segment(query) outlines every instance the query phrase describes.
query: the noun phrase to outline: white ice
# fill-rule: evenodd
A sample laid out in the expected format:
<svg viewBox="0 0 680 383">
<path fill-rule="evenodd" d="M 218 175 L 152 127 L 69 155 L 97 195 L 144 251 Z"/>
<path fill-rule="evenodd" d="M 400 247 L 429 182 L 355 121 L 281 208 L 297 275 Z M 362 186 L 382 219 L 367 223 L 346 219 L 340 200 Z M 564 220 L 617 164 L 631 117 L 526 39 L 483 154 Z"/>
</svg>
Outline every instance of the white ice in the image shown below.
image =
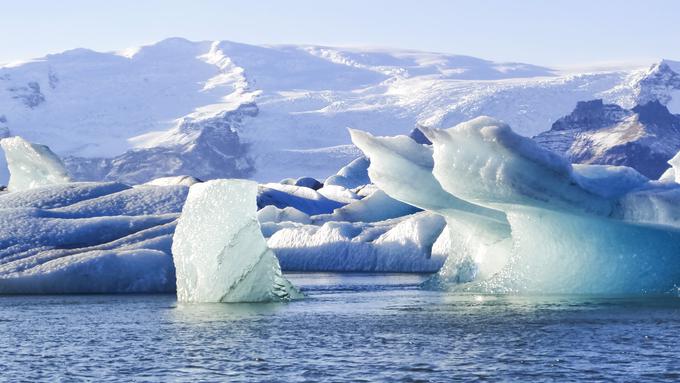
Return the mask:
<svg viewBox="0 0 680 383">
<path fill-rule="evenodd" d="M 28 142 L 21 137 L 15 136 L 0 140 L 0 145 L 4 151 L 7 164 L 9 169 L 10 177 L 7 190 L 14 191 L 24 190 L 46 185 L 65 183 L 71 181 L 64 166 L 59 157 L 54 154 L 47 146 Z"/>
<path fill-rule="evenodd" d="M 174 235 L 172 249 L 176 272 L 178 300 L 182 302 L 265 302 L 297 298 L 301 295 L 282 275 L 278 260 L 265 241 L 256 218 L 256 200 L 259 186 L 254 182 L 243 180 L 213 180 L 203 183 L 196 184 L 191 187 Z"/>
</svg>

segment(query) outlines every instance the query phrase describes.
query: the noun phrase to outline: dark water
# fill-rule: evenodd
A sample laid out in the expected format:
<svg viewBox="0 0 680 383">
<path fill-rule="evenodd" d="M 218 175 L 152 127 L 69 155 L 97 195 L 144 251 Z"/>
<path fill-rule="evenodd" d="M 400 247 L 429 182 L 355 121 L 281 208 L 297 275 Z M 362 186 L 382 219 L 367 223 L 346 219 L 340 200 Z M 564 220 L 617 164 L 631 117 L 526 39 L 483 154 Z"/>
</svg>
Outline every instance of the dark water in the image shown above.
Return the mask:
<svg viewBox="0 0 680 383">
<path fill-rule="evenodd" d="M 680 298 L 524 297 L 460 295 L 418 289 L 423 276 L 405 275 L 354 275 L 306 274 L 290 278 L 309 295 L 306 300 L 285 304 L 255 305 L 178 305 L 172 295 L 140 296 L 22 296 L 0 297 L 0 372 L 2 381 L 275 381 L 285 382 L 308 381 L 430 381 L 437 382 L 462 381 L 680 381 Z"/>
</svg>

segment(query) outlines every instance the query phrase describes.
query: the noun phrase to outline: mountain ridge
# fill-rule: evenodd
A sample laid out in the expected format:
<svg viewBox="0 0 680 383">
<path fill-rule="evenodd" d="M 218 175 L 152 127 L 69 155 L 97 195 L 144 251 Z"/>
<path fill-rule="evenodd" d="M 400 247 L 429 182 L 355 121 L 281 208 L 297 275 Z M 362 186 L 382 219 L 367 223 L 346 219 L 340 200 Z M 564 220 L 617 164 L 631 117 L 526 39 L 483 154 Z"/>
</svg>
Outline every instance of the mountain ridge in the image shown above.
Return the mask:
<svg viewBox="0 0 680 383">
<path fill-rule="evenodd" d="M 226 135 L 235 134 L 240 144 L 232 147 L 244 167 L 231 166 L 203 168 L 202 178 L 247 177 L 265 181 L 308 175 L 323 179 L 359 155 L 346 133 L 346 127 L 361 128 L 378 135 L 406 134 L 417 126 L 447 127 L 482 114 L 506 120 L 517 132 L 530 136 L 545 130 L 558 118 L 570 112 L 578 101 L 599 98 L 630 108 L 641 98 L 653 95 L 674 108 L 678 99 L 671 61 L 664 60 L 655 73 L 653 69 L 567 74 L 546 67 L 517 63 L 501 63 L 465 56 L 415 51 L 297 45 L 258 46 L 226 41 L 192 41 L 173 37 L 154 44 L 112 52 L 98 52 L 80 48 L 18 64 L 0 67 L 0 135 L 21 135 L 31 141 L 47 144 L 67 161 L 79 179 L 122 179 L 135 183 L 177 171 L 190 161 L 189 147 L 196 147 L 196 138 L 216 120 L 248 104 L 257 108 L 257 114 L 234 121 Z M 146 149 L 149 159 L 161 152 L 168 159 L 155 174 L 152 166 L 140 165 L 147 170 L 133 169 Z M 217 158 L 216 148 L 204 146 L 199 158 Z M 116 161 L 124 173 L 101 171 Z M 95 170 L 83 171 L 95 163 Z"/>
<path fill-rule="evenodd" d="M 593 164 L 620 165 L 632 167 L 650 179 L 658 179 L 669 166 L 668 162 L 680 149 L 680 115 L 670 113 L 667 107 L 658 100 L 652 100 L 629 109 L 625 109 L 615 104 L 604 104 L 601 99 L 578 103 L 572 113 L 556 121 L 550 130 L 533 137 L 539 144 L 564 156 L 574 163 Z"/>
</svg>

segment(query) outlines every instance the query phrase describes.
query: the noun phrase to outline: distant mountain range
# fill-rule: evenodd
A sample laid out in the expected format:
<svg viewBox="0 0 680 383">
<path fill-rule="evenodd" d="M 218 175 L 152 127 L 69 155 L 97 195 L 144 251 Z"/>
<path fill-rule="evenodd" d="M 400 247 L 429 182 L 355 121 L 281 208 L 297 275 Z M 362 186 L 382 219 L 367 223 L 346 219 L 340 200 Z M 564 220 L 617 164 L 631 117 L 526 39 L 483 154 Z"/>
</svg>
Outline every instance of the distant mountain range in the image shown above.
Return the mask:
<svg viewBox="0 0 680 383">
<path fill-rule="evenodd" d="M 550 128 L 555 121 L 571 112 L 579 101 L 602 99 L 604 110 L 611 104 L 619 105 L 621 121 L 641 115 L 631 108 L 652 101 L 674 113 L 680 113 L 680 63 L 664 60 L 646 68 L 570 72 L 521 63 L 501 63 L 470 57 L 427 52 L 314 46 L 257 46 L 224 41 L 191 41 L 175 38 L 142 47 L 106 53 L 77 49 L 0 67 L 0 136 L 17 135 L 50 146 L 66 163 L 74 178 L 85 180 L 118 180 L 135 183 L 163 176 L 189 173 L 200 178 L 243 177 L 266 181 L 308 175 L 323 179 L 360 154 L 350 142 L 346 127 L 354 127 L 379 135 L 407 134 L 418 125 L 445 127 L 484 114 L 507 121 L 517 132 L 531 137 Z M 559 143 L 559 149 L 580 161 L 597 161 L 601 157 L 623 162 L 611 149 L 605 154 L 572 147 L 581 136 Z M 8 179 L 0 163 L 0 185 Z M 658 166 L 652 164 L 645 174 L 656 174 Z M 660 130 L 645 126 L 646 137 Z M 645 140 L 640 147 L 651 147 Z M 610 115 L 607 121 L 619 121 Z"/>
<path fill-rule="evenodd" d="M 537 135 L 534 139 L 541 145 L 566 156 L 574 163 L 622 165 L 632 167 L 651 179 L 657 179 L 669 166 L 667 161 L 680 151 L 680 115 L 674 115 L 657 99 L 627 110 L 615 104 L 604 104 L 602 99 L 583 102 L 579 102 L 572 113 L 556 121 L 549 131 Z"/>
</svg>

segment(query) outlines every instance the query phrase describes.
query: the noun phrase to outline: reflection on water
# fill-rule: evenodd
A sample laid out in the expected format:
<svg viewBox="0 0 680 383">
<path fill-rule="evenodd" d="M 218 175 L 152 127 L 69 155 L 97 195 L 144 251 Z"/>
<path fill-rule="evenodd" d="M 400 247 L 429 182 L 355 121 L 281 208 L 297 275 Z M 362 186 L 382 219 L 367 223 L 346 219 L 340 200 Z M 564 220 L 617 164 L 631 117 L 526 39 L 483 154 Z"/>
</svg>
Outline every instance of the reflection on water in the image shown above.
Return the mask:
<svg viewBox="0 0 680 383">
<path fill-rule="evenodd" d="M 193 381 L 200 378 L 211 381 L 371 381 L 532 380 L 601 380 L 666 381 L 680 379 L 680 369 L 676 360 L 680 346 L 680 299 L 670 297 L 640 298 L 576 296 L 503 296 L 449 293 L 422 289 L 418 286 L 428 277 L 420 275 L 341 274 L 293 274 L 288 277 L 308 295 L 305 300 L 281 304 L 178 304 L 173 295 L 101 296 L 0 296 L 0 363 L 2 380 Z"/>
</svg>

